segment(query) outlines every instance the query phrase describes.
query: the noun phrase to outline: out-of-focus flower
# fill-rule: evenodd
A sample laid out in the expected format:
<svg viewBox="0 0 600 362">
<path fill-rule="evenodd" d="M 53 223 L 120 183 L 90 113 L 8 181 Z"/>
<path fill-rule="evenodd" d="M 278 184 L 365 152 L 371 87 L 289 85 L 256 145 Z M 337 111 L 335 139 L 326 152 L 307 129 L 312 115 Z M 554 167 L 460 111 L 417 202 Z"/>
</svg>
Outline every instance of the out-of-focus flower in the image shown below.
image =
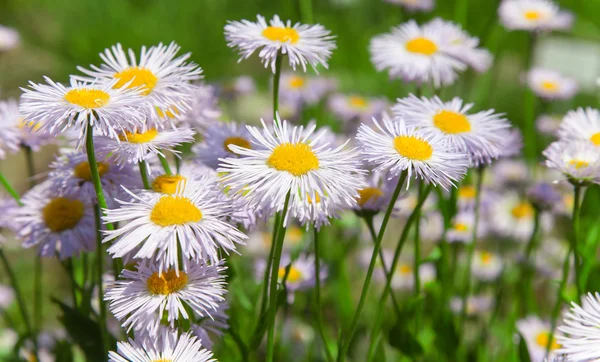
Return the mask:
<svg viewBox="0 0 600 362">
<path fill-rule="evenodd" d="M 588 108 L 587 109 L 579 108 L 576 110 L 570 111 L 566 114 L 558 131 L 559 139 L 566 140 L 579 140 L 588 141 L 595 146 L 600 146 L 600 112 L 598 109 Z"/>
<path fill-rule="evenodd" d="M 532 204 L 540 210 L 547 211 L 551 210 L 558 203 L 562 200 L 562 194 L 552 184 L 544 182 L 539 182 L 531 186 L 527 191 L 527 195 Z"/>
<path fill-rule="evenodd" d="M 383 0 L 386 2 L 399 5 L 405 8 L 410 11 L 417 11 L 428 12 L 434 9 L 435 4 L 435 0 Z"/>
<path fill-rule="evenodd" d="M 600 154 L 597 147 L 593 143 L 588 141 L 577 140 L 575 141 L 556 141 L 549 145 L 542 153 L 546 158 L 546 166 L 559 171 L 564 175 L 569 182 L 579 184 L 596 183 L 600 183 Z"/>
<path fill-rule="evenodd" d="M 309 77 L 292 73 L 285 73 L 281 75 L 280 86 L 280 98 L 291 103 L 313 105 L 318 103 L 325 98 L 326 95 L 336 89 L 337 85 L 335 80 L 331 78 L 319 77 Z"/>
<path fill-rule="evenodd" d="M 3 52 L 8 51 L 16 47 L 20 44 L 20 36 L 18 32 L 12 28 L 0 25 L 0 53 Z"/>
<path fill-rule="evenodd" d="M 567 30 L 571 28 L 573 21 L 573 15 L 569 12 L 561 10 L 552 0 L 504 0 L 500 5 L 498 12 L 502 23 L 507 29 L 512 30 L 542 31 L 549 30 Z"/>
<path fill-rule="evenodd" d="M 472 295 L 467 298 L 467 307 L 466 309 L 467 315 L 472 316 L 480 315 L 491 310 L 494 305 L 494 300 L 492 296 L 483 294 L 485 295 Z M 453 297 L 450 301 L 450 307 L 454 314 L 460 314 L 462 310 L 463 300 L 459 297 Z"/>
<path fill-rule="evenodd" d="M 233 121 L 226 123 L 216 123 L 204 132 L 202 141 L 194 146 L 192 150 L 198 160 L 210 168 L 217 169 L 221 159 L 228 158 L 236 158 L 240 156 L 229 148 L 229 145 L 235 145 L 247 149 L 257 148 L 257 145 L 251 145 L 252 138 L 250 133 L 244 124 L 239 124 Z"/>
<path fill-rule="evenodd" d="M 550 341 L 551 327 L 550 323 L 542 320 L 535 316 L 530 316 L 528 317 L 517 321 L 517 330 L 524 340 L 527 346 L 529 353 L 531 362 L 541 362 L 545 361 L 547 346 L 550 345 L 550 352 L 548 356 L 548 360 L 552 361 L 555 356 L 557 351 L 562 346 L 556 341 L 560 338 L 560 333 L 555 333 Z"/>
<path fill-rule="evenodd" d="M 547 100 L 564 100 L 572 98 L 577 92 L 579 87 L 577 83 L 574 79 L 564 76 L 553 70 L 538 68 L 534 68 L 527 73 L 526 78 L 527 85 L 537 96 Z"/>
<path fill-rule="evenodd" d="M 382 114 L 388 106 L 388 102 L 386 100 L 379 98 L 368 98 L 354 94 L 350 95 L 346 95 L 338 93 L 331 96 L 328 101 L 328 106 L 334 115 L 346 122 L 358 121 L 363 123 L 369 121 L 374 117 L 381 117 Z"/>
<path fill-rule="evenodd" d="M 493 281 L 499 277 L 502 271 L 503 267 L 503 263 L 502 258 L 498 255 L 489 251 L 479 250 L 474 253 L 472 268 L 472 272 L 474 277 L 480 280 L 487 282 Z"/>
<path fill-rule="evenodd" d="M 537 130 L 541 133 L 550 136 L 556 136 L 559 129 L 563 121 L 563 117 L 559 115 L 549 114 L 542 114 L 535 120 Z"/>
</svg>

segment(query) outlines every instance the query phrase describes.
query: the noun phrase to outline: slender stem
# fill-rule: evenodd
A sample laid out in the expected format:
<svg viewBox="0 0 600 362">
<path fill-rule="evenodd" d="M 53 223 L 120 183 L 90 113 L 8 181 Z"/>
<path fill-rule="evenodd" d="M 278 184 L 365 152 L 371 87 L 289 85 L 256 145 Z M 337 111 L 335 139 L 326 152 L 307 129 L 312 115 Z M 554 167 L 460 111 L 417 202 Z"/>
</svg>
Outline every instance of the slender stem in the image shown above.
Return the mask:
<svg viewBox="0 0 600 362">
<path fill-rule="evenodd" d="M 312 0 L 300 0 L 301 15 L 301 19 L 304 24 L 311 24 L 313 23 Z"/>
<path fill-rule="evenodd" d="M 108 336 L 106 326 L 106 305 L 104 301 L 103 284 L 103 268 L 104 254 L 102 244 L 102 237 L 100 229 L 101 227 L 101 211 L 98 205 L 94 205 L 94 210 L 96 233 L 97 263 L 96 263 L 98 282 L 98 300 L 100 312 L 99 324 L 102 336 L 102 343 L 103 351 L 107 353 L 109 347 Z"/>
<path fill-rule="evenodd" d="M 260 313 L 259 318 L 262 318 L 262 315 L 265 311 L 267 303 L 268 297 L 269 274 L 271 269 L 275 246 L 276 245 L 277 237 L 278 226 L 280 223 L 281 214 L 277 213 L 275 217 L 274 225 L 274 229 L 272 234 L 270 251 L 267 262 L 267 266 L 264 273 L 263 280 L 263 291 L 262 295 Z"/>
<path fill-rule="evenodd" d="M 281 70 L 281 66 L 283 55 L 279 51 L 276 58 L 275 68 L 275 72 L 273 80 L 273 116 L 275 120 L 277 118 L 278 108 L 279 90 Z"/>
<path fill-rule="evenodd" d="M 468 245 L 466 271 L 464 276 L 465 282 L 462 295 L 462 304 L 460 318 L 460 325 L 461 331 L 464 331 L 464 325 L 467 314 L 467 300 L 471 287 L 471 270 L 477 237 L 477 231 L 479 219 L 479 213 L 481 196 L 481 192 L 484 170 L 484 166 L 479 166 L 477 170 L 477 176 L 475 194 L 474 219 L 471 243 Z"/>
<path fill-rule="evenodd" d="M 139 167 L 140 173 L 144 188 L 146 189 L 150 189 L 150 185 L 148 179 L 148 169 L 147 164 L 145 160 L 143 160 L 139 162 Z"/>
<path fill-rule="evenodd" d="M 242 361 L 244 362 L 248 361 L 249 353 L 248 354 L 248 349 L 247 347 L 238 333 L 234 331 L 232 327 L 230 326 L 227 330 L 238 347 L 239 350 L 242 358 Z"/>
<path fill-rule="evenodd" d="M 287 213 L 291 192 L 290 190 L 286 196 L 283 210 L 282 210 L 280 223 L 277 226 L 277 238 L 272 262 L 269 293 L 269 306 L 267 320 L 268 325 L 267 344 L 267 356 L 266 361 L 273 362 L 275 333 L 275 319 L 277 307 L 277 293 L 278 275 L 286 229 L 285 225 L 286 221 Z"/>
<path fill-rule="evenodd" d="M 160 163 L 161 163 L 164 170 L 167 175 L 172 175 L 172 172 L 168 162 L 165 156 L 158 154 L 158 156 Z"/>
<path fill-rule="evenodd" d="M 525 142 L 525 152 L 526 160 L 534 165 L 537 154 L 536 152 L 537 141 L 534 122 L 535 122 L 536 106 L 537 100 L 532 90 L 526 86 L 525 91 L 523 108 L 524 112 L 523 126 Z M 525 62 L 526 71 L 529 72 L 531 70 L 533 58 L 533 52 L 535 48 L 536 38 L 535 33 L 529 34 L 528 46 L 528 50 Z M 531 168 L 532 172 L 534 172 L 535 168 Z"/>
<path fill-rule="evenodd" d="M 520 296 L 524 299 L 522 302 L 525 308 L 524 315 L 526 315 L 534 310 L 536 304 L 535 301 L 535 294 L 532 286 L 534 262 L 533 255 L 537 246 L 537 242 L 540 226 L 540 210 L 536 207 L 534 210 L 534 227 L 526 248 L 523 269 L 524 267 L 524 276 L 523 291 Z"/>
<path fill-rule="evenodd" d="M 95 154 L 93 136 L 93 127 L 91 123 L 88 123 L 86 131 L 86 151 L 91 175 L 99 206 L 101 211 L 108 208 L 106 200 L 103 192 Z M 114 230 L 114 227 L 112 223 L 106 223 L 106 230 Z"/>
<path fill-rule="evenodd" d="M 572 248 L 572 244 L 567 253 L 563 264 L 562 277 L 560 284 L 557 291 L 557 296 L 556 303 L 552 312 L 551 328 L 546 348 L 546 352 L 545 357 L 547 358 L 550 352 L 555 331 L 558 317 L 563 303 L 562 302 L 563 297 L 562 296 L 567 284 L 570 268 L 570 259 L 571 253 L 576 252 Z"/>
<path fill-rule="evenodd" d="M 342 339 L 342 348 L 339 352 L 338 361 L 342 361 L 344 360 L 357 327 L 366 299 L 367 292 L 369 288 L 372 276 L 374 270 L 384 234 L 396 201 L 403 185 L 407 177 L 407 173 L 403 172 L 399 178 L 399 179 L 383 219 L 372 254 L 370 262 L 362 289 L 358 305 L 351 323 L 350 329 L 345 339 Z M 339 338 L 343 338 L 341 334 Z M 394 270 L 393 265 L 391 270 Z"/>
<path fill-rule="evenodd" d="M 4 188 L 10 195 L 14 199 L 15 199 L 18 204 L 18 205 L 22 206 L 22 201 L 21 203 L 20 197 L 18 193 L 12 186 L 10 183 L 0 171 L 0 183 Z"/>
<path fill-rule="evenodd" d="M 572 226 L 573 230 L 572 241 L 572 248 L 574 256 L 575 281 L 577 293 L 576 299 L 579 305 L 582 292 L 582 288 L 586 286 L 581 286 L 581 266 L 579 252 L 578 237 L 580 218 L 581 200 L 581 196 L 582 186 L 578 185 L 574 185 L 574 202 L 572 216 Z"/>
<path fill-rule="evenodd" d="M 315 264 L 315 273 L 316 277 L 315 288 L 316 302 L 315 300 L 316 314 L 316 321 L 318 332 L 322 341 L 326 353 L 327 361 L 329 362 L 333 362 L 334 358 L 328 348 L 327 341 L 325 336 L 323 323 L 322 312 L 320 288 L 320 268 L 319 245 L 319 239 L 318 235 L 319 233 L 318 229 L 314 226 L 314 242 Z"/>
<path fill-rule="evenodd" d="M 420 209 L 416 215 L 415 229 L 414 244 L 414 273 L 414 282 L 415 294 L 417 297 L 420 293 L 421 284 L 420 277 L 419 269 L 420 261 L 420 222 L 421 214 Z M 420 181 L 418 191 L 418 199 L 420 199 L 422 195 L 423 189 L 423 182 Z M 417 325 L 418 323 L 418 317 L 417 319 Z"/>
<path fill-rule="evenodd" d="M 24 301 L 22 293 L 17 280 L 8 260 L 4 253 L 3 248 L 0 247 L 0 258 L 3 264 L 12 286 L 14 291 L 22 318 L 26 328 L 27 334 L 30 339 L 34 345 L 34 354 L 37 361 L 39 361 L 37 339 L 32 328 L 28 314 L 26 309 L 26 305 Z"/>
</svg>

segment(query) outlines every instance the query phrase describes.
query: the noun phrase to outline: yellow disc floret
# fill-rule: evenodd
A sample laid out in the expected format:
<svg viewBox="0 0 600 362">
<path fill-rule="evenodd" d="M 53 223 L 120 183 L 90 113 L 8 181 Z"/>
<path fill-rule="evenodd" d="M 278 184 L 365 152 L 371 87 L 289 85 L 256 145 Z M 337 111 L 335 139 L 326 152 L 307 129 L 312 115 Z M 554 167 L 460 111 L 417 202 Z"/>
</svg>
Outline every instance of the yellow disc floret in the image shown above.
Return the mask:
<svg viewBox="0 0 600 362">
<path fill-rule="evenodd" d="M 58 197 L 51 200 L 42 210 L 43 219 L 47 227 L 54 232 L 59 232 L 74 228 L 80 221 L 84 214 L 84 204 L 79 200 L 62 197 Z"/>
<path fill-rule="evenodd" d="M 227 146 L 231 145 L 235 145 L 243 148 L 250 149 L 252 148 L 250 142 L 244 138 L 242 137 L 229 137 L 224 140 L 223 145 L 225 150 L 233 154 L 237 154 L 232 150 Z"/>
<path fill-rule="evenodd" d="M 122 135 L 118 136 L 121 141 L 125 141 L 131 143 L 141 144 L 142 143 L 146 143 L 153 140 L 158 135 L 158 131 L 153 128 L 146 131 L 138 133 L 136 132 L 134 133 L 127 131 Z"/>
<path fill-rule="evenodd" d="M 295 176 L 301 176 L 306 174 L 310 171 L 318 169 L 319 165 L 319 160 L 309 145 L 302 143 L 290 144 L 292 143 L 285 143 L 277 146 L 270 155 L 266 162 L 268 166 L 280 171 L 285 171 Z"/>
<path fill-rule="evenodd" d="M 409 52 L 427 55 L 431 55 L 435 54 L 438 50 L 437 45 L 432 41 L 424 37 L 418 37 L 409 41 L 404 45 Z"/>
<path fill-rule="evenodd" d="M 87 161 L 86 162 L 82 162 L 78 164 L 74 167 L 74 173 L 75 177 L 82 179 L 89 182 L 93 180 L 92 179 L 91 170 Z M 109 169 L 109 163 L 99 162 L 98 161 L 97 165 L 99 176 L 102 177 Z"/>
<path fill-rule="evenodd" d="M 95 89 L 81 88 L 73 89 L 69 91 L 65 94 L 64 99 L 68 102 L 79 106 L 83 108 L 89 109 L 93 109 L 100 108 L 107 104 L 110 98 L 109 94 L 101 90 Z"/>
<path fill-rule="evenodd" d="M 394 138 L 393 143 L 395 150 L 401 155 L 411 160 L 420 161 L 425 161 L 429 159 L 432 155 L 433 151 L 433 147 L 429 143 L 425 141 L 412 136 L 398 136 Z"/>
<path fill-rule="evenodd" d="M 443 132 L 449 134 L 455 134 L 468 132 L 472 129 L 469 121 L 465 115 L 456 112 L 444 110 L 435 115 L 433 118 L 433 122 L 435 126 Z"/>
<path fill-rule="evenodd" d="M 295 29 L 288 27 L 282 27 L 270 26 L 263 30 L 262 35 L 266 38 L 273 41 L 286 42 L 290 42 L 288 43 L 295 44 L 300 38 L 298 33 Z"/>
<path fill-rule="evenodd" d="M 176 225 L 181 225 L 198 222 L 202 219 L 202 212 L 192 203 L 190 199 L 185 197 L 163 196 L 158 201 L 153 208 L 150 215 L 151 221 L 160 226 L 164 227 Z"/>
<path fill-rule="evenodd" d="M 186 273 L 182 271 L 179 271 L 178 276 L 176 270 L 170 269 L 160 274 L 157 272 L 155 272 L 148 278 L 147 283 L 148 290 L 152 294 L 168 295 L 176 292 L 182 289 L 187 285 L 188 281 L 188 277 Z"/>
<path fill-rule="evenodd" d="M 135 67 L 130 67 L 114 75 L 114 78 L 118 79 L 117 83 L 112 88 L 120 88 L 128 84 L 126 88 L 135 88 L 139 87 L 143 91 L 142 94 L 146 95 L 150 94 L 156 85 L 158 78 L 149 70 L 145 68 Z"/>
<path fill-rule="evenodd" d="M 157 177 L 153 180 L 152 186 L 153 190 L 160 193 L 168 194 L 172 194 L 176 193 L 178 185 L 182 182 L 182 186 L 184 186 L 187 178 L 180 175 L 168 175 L 164 174 Z"/>
</svg>

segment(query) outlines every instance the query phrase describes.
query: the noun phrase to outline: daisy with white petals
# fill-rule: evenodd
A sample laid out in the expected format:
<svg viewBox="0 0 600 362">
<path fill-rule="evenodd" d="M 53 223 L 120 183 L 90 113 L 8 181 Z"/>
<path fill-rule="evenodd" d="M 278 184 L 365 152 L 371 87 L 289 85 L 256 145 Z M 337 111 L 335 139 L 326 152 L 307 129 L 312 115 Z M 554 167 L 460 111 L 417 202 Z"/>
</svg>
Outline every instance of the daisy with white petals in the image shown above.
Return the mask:
<svg viewBox="0 0 600 362">
<path fill-rule="evenodd" d="M 216 362 L 211 351 L 204 349 L 200 339 L 188 333 L 179 334 L 177 330 L 165 328 L 161 332 L 157 338 L 152 341 L 141 338 L 139 341 L 131 339 L 127 342 L 117 342 L 117 352 L 111 351 L 108 356 L 110 362 L 155 362 L 159 361 L 180 362 Z"/>
<path fill-rule="evenodd" d="M 142 104 L 146 109 L 149 120 L 156 121 L 158 116 L 156 108 L 163 109 L 174 106 L 180 109 L 189 109 L 190 94 L 196 89 L 190 82 L 202 78 L 202 69 L 193 62 L 187 62 L 191 55 L 190 52 L 177 57 L 180 46 L 173 42 L 167 46 L 161 43 L 150 48 L 142 47 L 140 53 L 138 61 L 133 50 L 128 49 L 127 54 L 120 44 L 111 47 L 99 55 L 104 63 L 99 66 L 90 65 L 91 70 L 78 66 L 79 71 L 83 72 L 87 76 L 75 76 L 75 78 L 87 81 L 98 79 L 108 82 L 114 88 L 124 87 L 139 90 L 144 99 Z"/>
<path fill-rule="evenodd" d="M 503 266 L 503 262 L 500 256 L 494 253 L 487 251 L 479 250 L 481 251 L 476 251 L 473 259 L 472 270 L 473 276 L 478 279 L 482 281 L 490 282 L 498 278 L 502 272 Z"/>
<path fill-rule="evenodd" d="M 116 281 L 107 287 L 104 298 L 109 304 L 109 309 L 122 324 L 123 328 L 156 337 L 163 318 L 172 326 L 179 318 L 188 319 L 192 318 L 185 306 L 189 307 L 192 311 L 202 317 L 210 317 L 212 312 L 217 310 L 218 304 L 223 301 L 226 292 L 224 274 L 225 267 L 219 262 L 208 266 L 204 261 L 188 263 L 184 261 L 185 271 L 176 269 L 161 270 L 153 261 L 140 261 L 134 270 L 124 270 Z"/>
<path fill-rule="evenodd" d="M 595 146 L 600 146 L 600 111 L 597 109 L 587 107 L 589 108 L 579 108 L 576 110 L 569 111 L 565 116 L 558 130 L 558 135 L 561 139 L 568 140 L 581 140 L 588 141 Z"/>
<path fill-rule="evenodd" d="M 250 149 L 254 148 L 250 145 L 251 135 L 246 126 L 232 121 L 228 123 L 217 123 L 207 129 L 203 134 L 203 140 L 192 148 L 192 152 L 196 155 L 197 159 L 205 165 L 216 170 L 222 158 L 236 158 L 240 156 L 229 148 L 230 145 L 235 145 L 243 148 Z"/>
<path fill-rule="evenodd" d="M 117 80 L 106 83 L 92 82 L 94 83 L 79 82 L 72 78 L 68 88 L 45 77 L 46 84 L 38 84 L 30 82 L 29 88 L 21 88 L 23 92 L 19 109 L 30 128 L 56 136 L 72 127 L 79 135 L 78 146 L 82 145 L 87 133 L 87 126 L 91 125 L 96 133 L 116 139 L 127 128 L 141 126 L 144 115 L 138 108 L 141 98 L 139 88 L 125 90 L 125 86 L 117 87 Z"/>
<path fill-rule="evenodd" d="M 588 293 L 581 306 L 573 303 L 569 313 L 567 313 L 562 325 L 558 329 L 565 335 L 559 335 L 557 339 L 561 346 L 557 353 L 567 356 L 567 361 L 595 361 L 600 360 L 600 294 L 596 294 Z"/>
<path fill-rule="evenodd" d="M 538 68 L 534 68 L 527 73 L 526 80 L 528 87 L 531 88 L 536 95 L 546 100 L 554 100 L 559 99 L 563 100 L 572 98 L 577 92 L 579 87 L 577 83 L 574 79 L 564 76 L 558 72 L 553 70 Z"/>
<path fill-rule="evenodd" d="M 231 225 L 221 220 L 231 213 L 231 203 L 225 201 L 220 197 L 217 185 L 207 177 L 179 183 L 175 194 L 163 194 L 149 191 L 137 195 L 127 189 L 132 201 L 116 200 L 120 205 L 118 209 L 105 210 L 106 215 L 103 219 L 107 223 L 128 222 L 115 231 L 107 231 L 103 242 L 114 240 L 108 251 L 114 257 L 122 257 L 139 247 L 134 258 L 152 258 L 160 263 L 160 269 L 172 267 L 178 268 L 178 248 L 184 259 L 198 260 L 205 259 L 215 262 L 219 261 L 219 249 L 227 253 L 235 250 L 237 244 L 242 243 L 246 236 Z"/>
<path fill-rule="evenodd" d="M 389 171 L 391 175 L 396 176 L 405 170 L 408 174 L 407 187 L 412 176 L 419 178 L 428 184 L 439 185 L 446 189 L 462 178 L 466 172 L 468 164 L 468 156 L 464 153 L 455 151 L 449 148 L 443 136 L 422 130 L 415 127 L 408 127 L 403 120 L 393 121 L 383 118 L 382 125 L 373 118 L 376 129 L 371 128 L 364 124 L 361 125 L 356 138 L 361 146 L 365 161 L 375 166 L 374 171 Z"/>
<path fill-rule="evenodd" d="M 307 128 L 294 126 L 276 116 L 272 130 L 262 121 L 263 127 L 262 131 L 254 127 L 247 127 L 252 136 L 252 149 L 229 145 L 229 149 L 243 157 L 222 159 L 221 167 L 216 171 L 224 173 L 222 182 L 231 189 L 230 193 L 242 197 L 253 208 L 262 212 L 265 217 L 283 209 L 287 194 L 290 193 L 290 209 L 295 211 L 287 214 L 286 223 L 291 214 L 298 215 L 305 221 L 315 221 L 331 215 L 334 210 L 349 209 L 356 205 L 358 190 L 364 185 L 363 172 L 360 168 L 360 160 L 355 149 L 348 149 L 345 144 L 335 148 L 320 140 L 327 136 L 325 129 L 315 133 L 315 126 Z M 314 204 L 324 200 L 328 203 L 329 215 L 324 215 L 321 208 Z"/>
<path fill-rule="evenodd" d="M 460 98 L 455 98 L 449 102 L 443 102 L 436 96 L 430 99 L 423 97 L 419 98 L 411 94 L 408 98 L 399 99 L 392 109 L 396 118 L 404 119 L 407 126 L 419 128 L 445 138 L 451 147 L 461 152 L 468 154 L 471 161 L 475 166 L 488 164 L 499 157 L 503 151 L 498 146 L 501 141 L 499 132 L 510 127 L 506 119 L 490 110 L 469 114 L 469 110 L 473 107 L 473 104 L 464 104 Z"/>
<path fill-rule="evenodd" d="M 15 30 L 6 26 L 0 25 L 0 53 L 8 51 L 18 46 L 20 42 L 20 37 L 19 33 Z"/>
<path fill-rule="evenodd" d="M 551 144 L 542 152 L 546 159 L 546 166 L 552 169 L 556 169 L 566 176 L 570 182 L 581 183 L 600 183 L 600 154 L 597 147 L 591 142 L 579 140 L 577 141 L 558 141 Z"/>
<path fill-rule="evenodd" d="M 43 132 L 38 132 L 38 127 L 30 128 L 19 111 L 19 105 L 17 101 L 13 99 L 9 99 L 5 101 L 0 101 L 0 159 L 3 158 L 4 151 L 15 152 L 19 150 L 19 146 L 29 147 L 34 151 L 38 151 L 42 145 L 52 142 L 52 136 Z"/>
<path fill-rule="evenodd" d="M 533 316 L 529 316 L 516 322 L 517 330 L 524 340 L 528 350 L 531 362 L 553 361 L 557 351 L 562 346 L 557 342 L 557 338 L 560 338 L 560 333 L 555 333 L 550 341 L 551 327 L 549 322 L 541 320 L 539 317 Z M 548 345 L 550 345 L 550 352 L 545 360 Z"/>
<path fill-rule="evenodd" d="M 388 108 L 389 104 L 385 99 L 370 97 L 366 97 L 354 94 L 347 95 L 339 93 L 336 93 L 329 97 L 328 102 L 328 107 L 335 116 L 346 122 L 356 121 L 367 122 L 373 117 L 381 117 L 382 113 Z"/>
<path fill-rule="evenodd" d="M 298 65 L 306 72 L 308 63 L 316 72 L 318 64 L 328 69 L 327 61 L 335 47 L 334 37 L 330 35 L 330 32 L 321 25 L 308 25 L 297 23 L 293 25 L 290 20 L 284 22 L 276 15 L 267 23 L 264 17 L 257 15 L 257 23 L 246 20 L 238 21 L 229 21 L 225 28 L 225 36 L 229 47 L 238 49 L 241 56 L 240 61 L 249 58 L 255 51 L 259 51 L 258 55 L 265 67 L 270 67 L 274 74 L 276 70 L 276 59 L 279 54 L 287 55 L 290 67 L 295 70 Z"/>
<path fill-rule="evenodd" d="M 566 30 L 571 27 L 573 20 L 573 15 L 569 12 L 561 10 L 555 2 L 550 0 L 505 0 L 500 4 L 499 11 L 500 20 L 505 27 L 510 30 L 544 31 L 545 30 Z"/>
<path fill-rule="evenodd" d="M 396 4 L 401 6 L 405 8 L 410 11 L 418 11 L 427 12 L 433 10 L 435 4 L 435 0 L 383 0 L 392 4 Z"/>
</svg>

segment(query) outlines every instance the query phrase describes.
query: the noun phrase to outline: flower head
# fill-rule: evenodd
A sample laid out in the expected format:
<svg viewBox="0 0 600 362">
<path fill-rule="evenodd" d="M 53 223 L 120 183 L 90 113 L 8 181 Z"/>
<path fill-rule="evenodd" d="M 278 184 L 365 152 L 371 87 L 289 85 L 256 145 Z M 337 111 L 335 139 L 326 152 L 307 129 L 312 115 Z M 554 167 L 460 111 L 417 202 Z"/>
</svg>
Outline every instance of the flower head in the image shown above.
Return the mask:
<svg viewBox="0 0 600 362">
<path fill-rule="evenodd" d="M 577 92 L 579 87 L 576 81 L 573 79 L 562 75 L 556 71 L 547 69 L 538 68 L 534 68 L 527 73 L 526 80 L 528 86 L 537 96 L 546 100 L 565 99 L 571 99 Z"/>
<path fill-rule="evenodd" d="M 546 167 L 558 170 L 571 182 L 580 183 L 600 183 L 600 154 L 597 147 L 592 144 L 594 143 L 587 141 L 578 140 L 574 141 L 557 141 L 552 143 L 542 152 L 546 159 Z"/>
<path fill-rule="evenodd" d="M 556 338 L 561 348 L 556 352 L 562 355 L 566 355 L 568 360 L 585 361 L 600 360 L 600 351 L 598 347 L 600 340 L 600 294 L 596 294 L 588 293 L 581 306 L 573 303 L 570 310 L 566 315 L 564 319 L 564 324 L 558 328 L 562 333 Z"/>
<path fill-rule="evenodd" d="M 498 10 L 501 22 L 507 29 L 512 30 L 540 31 L 549 30 L 567 30 L 571 27 L 573 20 L 573 15 L 569 12 L 561 10 L 552 0 L 504 0 L 501 4 Z"/>
<path fill-rule="evenodd" d="M 532 362 L 541 362 L 545 361 L 546 353 L 548 345 L 550 345 L 550 352 L 547 359 L 553 361 L 557 351 L 561 346 L 556 340 L 561 337 L 559 333 L 555 333 L 550 340 L 551 331 L 551 327 L 550 323 L 534 316 L 530 316 L 517 321 L 517 330 L 524 340 L 526 344 Z"/>
<path fill-rule="evenodd" d="M 415 11 L 428 12 L 434 9 L 435 4 L 435 0 L 385 0 L 386 2 L 399 5 L 405 8 L 410 11 Z"/>
<path fill-rule="evenodd" d="M 590 108 L 579 108 L 576 110 L 569 111 L 565 116 L 558 130 L 558 135 L 561 140 L 580 140 L 587 141 L 596 146 L 600 146 L 600 112 L 598 109 Z"/>
<path fill-rule="evenodd" d="M 11 50 L 19 45 L 20 41 L 20 37 L 19 33 L 15 30 L 11 28 L 4 26 L 0 25 L 0 53 Z"/>
<path fill-rule="evenodd" d="M 207 129 L 203 134 L 203 140 L 192 148 L 192 150 L 199 161 L 210 168 L 217 169 L 221 159 L 228 158 L 236 158 L 241 156 L 229 148 L 230 145 L 235 145 L 242 148 L 251 149 L 253 148 L 251 144 L 252 136 L 244 124 L 239 124 L 233 121 L 228 123 L 216 123 Z"/>
</svg>

